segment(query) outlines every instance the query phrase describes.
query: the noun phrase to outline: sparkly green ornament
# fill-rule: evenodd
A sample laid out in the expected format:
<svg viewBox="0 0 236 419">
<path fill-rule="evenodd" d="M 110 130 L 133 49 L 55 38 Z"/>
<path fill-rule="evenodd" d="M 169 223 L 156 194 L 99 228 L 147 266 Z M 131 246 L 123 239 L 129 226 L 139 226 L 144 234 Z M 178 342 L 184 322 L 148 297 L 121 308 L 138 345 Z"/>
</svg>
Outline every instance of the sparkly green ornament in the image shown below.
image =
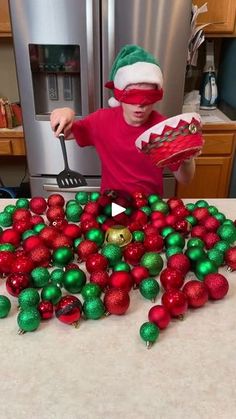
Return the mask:
<svg viewBox="0 0 236 419">
<path fill-rule="evenodd" d="M 159 195 L 155 194 L 150 194 L 148 197 L 148 203 L 151 205 L 159 201 L 161 201 L 161 197 Z"/>
<path fill-rule="evenodd" d="M 5 244 L 0 244 L 0 251 L 7 251 L 14 252 L 15 250 L 15 246 L 10 243 L 3 243 Z"/>
<path fill-rule="evenodd" d="M 199 200 L 195 202 L 195 208 L 197 207 L 201 208 L 205 207 L 206 208 L 209 206 L 208 202 L 205 200 Z"/>
<path fill-rule="evenodd" d="M 224 259 L 224 255 L 221 251 L 214 248 L 211 248 L 207 253 L 208 259 L 214 262 L 217 267 L 219 267 L 223 265 Z"/>
<path fill-rule="evenodd" d="M 145 343 L 146 341 L 146 345 L 148 349 L 152 346 L 152 345 L 157 339 L 159 335 L 159 329 L 154 323 L 150 322 L 146 322 L 141 325 L 139 333 L 140 333 L 140 336 Z"/>
<path fill-rule="evenodd" d="M 161 200 L 160 201 L 154 202 L 151 206 L 151 210 L 154 211 L 159 211 L 165 214 L 167 214 L 169 211 L 169 207 L 167 203 Z"/>
<path fill-rule="evenodd" d="M 103 212 L 107 217 L 111 217 L 112 215 L 112 205 L 110 204 L 108 204 L 103 208 Z"/>
<path fill-rule="evenodd" d="M 101 214 L 96 217 L 96 221 L 100 224 L 103 224 L 107 218 L 108 217 L 104 214 Z"/>
<path fill-rule="evenodd" d="M 165 250 L 166 258 L 169 259 L 169 257 L 175 254 L 178 254 L 183 253 L 183 249 L 178 246 L 170 246 Z"/>
<path fill-rule="evenodd" d="M 75 194 L 75 200 L 81 205 L 86 205 L 84 204 L 88 203 L 89 199 L 89 193 L 85 191 L 80 191 Z"/>
<path fill-rule="evenodd" d="M 222 224 L 226 218 L 224 214 L 220 212 L 218 212 L 214 217 Z"/>
<path fill-rule="evenodd" d="M 213 216 L 215 216 L 218 212 L 218 210 L 215 206 L 209 205 L 208 208 L 209 213 Z"/>
<path fill-rule="evenodd" d="M 54 250 L 53 254 L 52 255 L 53 265 L 55 265 L 59 267 L 63 267 L 72 261 L 74 256 L 71 248 L 65 246 L 61 246 Z"/>
<path fill-rule="evenodd" d="M 143 242 L 145 238 L 145 233 L 143 231 L 137 230 L 132 233 L 133 239 L 136 242 Z"/>
<path fill-rule="evenodd" d="M 189 215 L 185 217 L 186 222 L 187 221 L 193 226 L 197 225 L 198 221 L 197 221 L 196 217 L 192 216 L 193 215 Z"/>
<path fill-rule="evenodd" d="M 41 292 L 41 299 L 51 301 L 53 305 L 57 304 L 60 299 L 62 295 L 61 288 L 54 284 L 49 284 L 44 287 Z"/>
<path fill-rule="evenodd" d="M 124 262 L 125 261 L 121 261 L 117 263 L 116 263 L 113 268 L 113 272 L 118 271 L 123 271 L 130 272 L 131 270 L 131 269 L 128 263 Z"/>
<path fill-rule="evenodd" d="M 121 248 L 117 244 L 109 243 L 102 247 L 101 254 L 106 257 L 109 263 L 109 267 L 112 267 L 122 259 L 122 252 Z"/>
<path fill-rule="evenodd" d="M 4 211 L 10 214 L 11 215 L 13 215 L 14 211 L 15 213 L 16 207 L 16 206 L 12 204 L 7 205 L 4 209 Z"/>
<path fill-rule="evenodd" d="M 39 231 L 42 231 L 46 226 L 46 224 L 44 223 L 40 223 L 36 224 L 33 228 L 33 229 L 37 234 L 41 232 Z"/>
<path fill-rule="evenodd" d="M 94 202 L 96 202 L 99 198 L 101 195 L 99 192 L 91 192 L 90 196 L 90 200 Z"/>
<path fill-rule="evenodd" d="M 234 222 L 233 221 L 229 219 L 225 219 L 222 224 L 222 226 L 227 225 L 229 225 L 234 226 Z"/>
<path fill-rule="evenodd" d="M 221 239 L 227 242 L 232 245 L 236 240 L 236 227 L 233 225 L 226 224 L 226 225 L 223 224 L 218 228 L 217 233 Z"/>
<path fill-rule="evenodd" d="M 199 280 L 203 281 L 206 275 L 210 273 L 217 273 L 218 271 L 218 269 L 214 262 L 208 259 L 203 259 L 205 260 L 201 260 L 196 263 L 195 272 L 196 275 Z"/>
<path fill-rule="evenodd" d="M 18 325 L 20 329 L 18 333 L 21 334 L 25 332 L 30 332 L 34 331 L 39 327 L 41 318 L 40 319 L 40 314 L 38 310 L 34 307 L 30 307 L 28 308 L 20 311 L 17 318 Z"/>
<path fill-rule="evenodd" d="M 37 307 L 40 301 L 40 297 L 38 291 L 34 288 L 26 288 L 20 292 L 18 299 L 18 303 L 21 309 L 26 309 L 30 307 Z"/>
<path fill-rule="evenodd" d="M 196 267 L 196 263 L 201 260 L 205 260 L 207 259 L 207 255 L 203 247 L 201 246 L 189 246 L 185 252 L 186 257 L 187 256 L 190 261 L 191 266 L 191 270 L 193 270 L 194 271 Z"/>
<path fill-rule="evenodd" d="M 77 238 L 76 238 L 73 243 L 73 247 L 76 249 L 83 240 L 83 238 L 81 237 Z"/>
<path fill-rule="evenodd" d="M 183 249 L 185 245 L 185 240 L 183 236 L 179 233 L 178 232 L 174 232 L 169 234 L 165 237 L 165 247 L 167 248 L 171 246 L 175 246 L 179 247 Z"/>
<path fill-rule="evenodd" d="M 230 248 L 230 244 L 228 242 L 221 240 L 219 241 L 214 245 L 214 249 L 216 249 L 222 252 L 223 254 Z"/>
<path fill-rule="evenodd" d="M 150 216 L 152 212 L 151 208 L 148 206 L 144 206 L 139 209 L 141 210 L 148 216 Z"/>
<path fill-rule="evenodd" d="M 7 317 L 10 311 L 11 307 L 11 303 L 8 297 L 4 296 L 5 295 L 0 295 L 0 318 L 4 318 Z"/>
<path fill-rule="evenodd" d="M 31 275 L 32 283 L 34 287 L 41 288 L 48 284 L 49 283 L 50 275 L 50 274 L 47 268 L 43 267 L 36 267 L 31 271 Z"/>
<path fill-rule="evenodd" d="M 98 284 L 94 283 L 88 283 L 84 285 L 81 291 L 82 296 L 85 301 L 90 300 L 95 298 L 99 298 L 100 297 L 102 292 L 101 288 Z"/>
<path fill-rule="evenodd" d="M 66 203 L 66 208 L 67 208 L 72 205 L 78 205 L 78 203 L 75 199 L 71 199 L 72 200 L 68 200 Z"/>
<path fill-rule="evenodd" d="M 104 240 L 104 232 L 101 230 L 97 228 L 93 228 L 88 231 L 87 231 L 85 235 L 86 239 L 88 239 L 95 242 L 98 246 L 101 246 L 103 244 Z"/>
<path fill-rule="evenodd" d="M 200 247 L 204 248 L 205 246 L 204 242 L 203 241 L 203 240 L 197 237 L 192 237 L 194 238 L 190 238 L 187 243 L 187 248 L 194 247 Z"/>
<path fill-rule="evenodd" d="M 16 207 L 19 208 L 23 208 L 28 209 L 29 207 L 29 200 L 26 198 L 19 198 L 16 202 Z"/>
<path fill-rule="evenodd" d="M 0 226 L 5 227 L 10 227 L 12 224 L 12 215 L 10 213 L 3 211 L 4 212 L 0 212 Z"/>
<path fill-rule="evenodd" d="M 168 226 L 164 227 L 161 231 L 161 235 L 163 238 L 167 237 L 167 235 L 174 232 L 175 231 L 174 228 L 171 227 L 171 226 Z"/>
<path fill-rule="evenodd" d="M 191 213 L 195 208 L 195 204 L 193 203 L 188 203 L 187 202 L 186 207 Z"/>
<path fill-rule="evenodd" d="M 72 205 L 69 205 L 66 209 L 66 217 L 68 221 L 74 222 L 78 222 L 83 211 L 83 209 L 80 204 L 76 203 Z"/>
<path fill-rule="evenodd" d="M 80 293 L 82 289 L 86 282 L 86 276 L 84 272 L 80 269 L 69 269 L 64 273 L 63 284 L 65 289 L 69 292 L 74 294 L 79 293 Z"/>
<path fill-rule="evenodd" d="M 139 290 L 141 294 L 144 298 L 148 299 L 154 302 L 160 290 L 160 287 L 156 279 L 152 278 L 146 278 L 142 280 L 139 285 Z"/>
<path fill-rule="evenodd" d="M 159 253 L 153 252 L 146 252 L 142 257 L 140 261 L 140 265 L 145 267 L 149 270 L 149 274 L 152 276 L 155 276 L 159 274 L 163 267 L 163 260 Z"/>
<path fill-rule="evenodd" d="M 83 311 L 86 319 L 92 319 L 96 320 L 99 319 L 103 316 L 105 312 L 105 308 L 103 303 L 101 299 L 100 298 L 96 298 L 89 300 L 85 300 L 83 306 Z"/>
<path fill-rule="evenodd" d="M 22 233 L 22 240 L 25 240 L 29 237 L 34 236 L 36 235 L 34 230 L 30 229 L 32 230 L 27 230 Z"/>
<path fill-rule="evenodd" d="M 56 269 L 54 269 L 50 274 L 50 279 L 51 283 L 60 287 L 64 286 L 63 285 L 64 271 L 62 269 L 58 268 Z"/>
</svg>

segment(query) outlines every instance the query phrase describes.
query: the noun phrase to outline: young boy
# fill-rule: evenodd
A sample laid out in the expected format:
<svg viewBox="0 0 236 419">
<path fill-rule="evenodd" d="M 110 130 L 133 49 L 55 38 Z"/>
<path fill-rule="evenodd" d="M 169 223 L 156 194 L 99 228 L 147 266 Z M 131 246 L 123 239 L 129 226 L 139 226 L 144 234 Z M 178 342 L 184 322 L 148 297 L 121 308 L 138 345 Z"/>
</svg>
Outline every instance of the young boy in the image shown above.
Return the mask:
<svg viewBox="0 0 236 419">
<path fill-rule="evenodd" d="M 110 109 L 100 109 L 81 120 L 75 120 L 75 112 L 69 108 L 59 108 L 54 110 L 51 115 L 51 127 L 57 137 L 63 130 L 67 140 L 75 138 L 79 146 L 94 146 L 101 160 L 102 170 L 101 192 L 108 190 L 113 190 L 131 193 L 137 191 L 141 191 L 147 194 L 155 193 L 161 195 L 163 194 L 163 170 L 154 166 L 149 157 L 136 149 L 135 141 L 144 131 L 165 119 L 165 117 L 153 109 L 156 102 L 162 98 L 163 93 L 162 89 L 163 81 L 162 74 L 158 63 L 154 57 L 142 48 L 136 45 L 126 45 L 119 53 L 113 64 L 110 76 L 110 80 L 105 86 L 111 88 L 115 97 L 109 99 Z M 188 183 L 192 179 L 195 169 L 194 159 L 190 159 L 182 164 L 174 174 L 177 180 L 182 183 Z"/>
</svg>

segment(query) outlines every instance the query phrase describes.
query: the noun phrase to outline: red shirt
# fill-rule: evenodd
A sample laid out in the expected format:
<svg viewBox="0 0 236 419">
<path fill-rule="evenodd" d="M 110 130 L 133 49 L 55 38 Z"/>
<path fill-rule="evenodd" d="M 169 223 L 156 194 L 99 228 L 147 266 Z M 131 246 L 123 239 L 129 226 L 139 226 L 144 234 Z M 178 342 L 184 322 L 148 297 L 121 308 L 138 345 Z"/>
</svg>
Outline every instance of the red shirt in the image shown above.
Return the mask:
<svg viewBox="0 0 236 419">
<path fill-rule="evenodd" d="M 131 126 L 124 121 L 122 106 L 106 109 L 101 109 L 89 115 L 82 120 L 77 120 L 73 123 L 72 132 L 77 142 L 81 147 L 88 146 L 94 146 L 100 158 L 102 167 L 102 175 L 101 192 L 108 190 L 118 190 L 130 193 L 137 191 L 142 191 L 147 194 L 156 193 L 162 195 L 163 191 L 163 179 L 162 170 L 153 165 L 149 157 L 136 149 L 135 142 L 138 137 L 147 129 L 165 119 L 163 116 L 156 111 L 152 111 L 148 121 L 144 124 L 140 126 Z"/>
</svg>

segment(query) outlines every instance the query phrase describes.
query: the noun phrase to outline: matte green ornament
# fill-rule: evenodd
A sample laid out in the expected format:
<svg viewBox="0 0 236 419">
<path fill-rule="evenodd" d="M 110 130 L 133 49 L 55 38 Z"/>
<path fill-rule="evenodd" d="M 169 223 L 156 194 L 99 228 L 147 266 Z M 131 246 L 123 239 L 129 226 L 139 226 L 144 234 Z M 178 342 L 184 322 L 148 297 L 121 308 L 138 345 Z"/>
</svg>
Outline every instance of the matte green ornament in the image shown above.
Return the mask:
<svg viewBox="0 0 236 419">
<path fill-rule="evenodd" d="M 50 279 L 51 283 L 60 287 L 64 286 L 63 285 L 64 271 L 62 269 L 58 268 L 55 268 L 50 274 Z"/>
<path fill-rule="evenodd" d="M 206 209 L 209 205 L 207 201 L 205 200 L 199 200 L 195 202 L 195 208 L 197 207 L 201 208 L 206 207 Z"/>
<path fill-rule="evenodd" d="M 145 233 L 143 231 L 137 230 L 132 233 L 133 239 L 136 242 L 143 242 L 145 238 Z"/>
<path fill-rule="evenodd" d="M 4 209 L 4 211 L 10 214 L 11 215 L 13 215 L 14 211 L 15 213 L 16 207 L 16 206 L 12 204 L 7 205 Z"/>
<path fill-rule="evenodd" d="M 54 250 L 53 254 L 52 255 L 53 265 L 55 265 L 59 267 L 63 267 L 72 261 L 74 256 L 71 248 L 65 246 L 61 246 Z"/>
<path fill-rule="evenodd" d="M 96 221 L 100 224 L 103 224 L 107 218 L 108 217 L 104 214 L 101 214 L 96 217 Z"/>
<path fill-rule="evenodd" d="M 5 295 L 0 295 L 0 318 L 4 318 L 7 317 L 10 311 L 11 307 L 11 303 L 8 297 L 4 296 Z"/>
<path fill-rule="evenodd" d="M 169 257 L 175 254 L 178 254 L 183 253 L 183 249 L 178 246 L 170 246 L 165 250 L 166 258 L 169 259 Z"/>
<path fill-rule="evenodd" d="M 174 232 L 175 231 L 174 228 L 171 227 L 171 226 L 168 226 L 164 227 L 161 231 L 161 235 L 163 238 L 167 237 L 167 235 Z"/>
<path fill-rule="evenodd" d="M 119 261 L 121 262 L 116 263 L 113 268 L 114 273 L 116 271 L 123 271 L 130 272 L 131 270 L 130 265 L 127 263 L 123 261 Z"/>
<path fill-rule="evenodd" d="M 25 332 L 30 332 L 34 331 L 39 327 L 41 318 L 40 319 L 40 314 L 38 310 L 34 307 L 30 307 L 28 308 L 20 311 L 17 318 L 18 325 L 20 329 L 18 333 L 21 334 Z"/>
<path fill-rule="evenodd" d="M 225 219 L 222 224 L 222 226 L 227 225 L 234 226 L 234 224 L 233 220 L 227 219 Z"/>
<path fill-rule="evenodd" d="M 19 208 L 23 208 L 28 209 L 29 207 L 29 200 L 26 198 L 19 198 L 16 202 L 16 207 Z"/>
<path fill-rule="evenodd" d="M 191 246 L 190 248 L 189 246 L 185 252 L 185 255 L 189 258 L 191 266 L 191 270 L 193 270 L 193 272 L 196 268 L 196 263 L 199 261 L 207 259 L 207 255 L 203 247 L 201 246 Z"/>
<path fill-rule="evenodd" d="M 187 248 L 194 247 L 200 247 L 204 248 L 205 246 L 204 242 L 203 241 L 203 240 L 197 237 L 192 237 L 194 238 L 190 238 L 187 243 Z"/>
<path fill-rule="evenodd" d="M 2 243 L 4 244 L 0 244 L 0 251 L 7 251 L 14 252 L 15 250 L 15 246 L 10 243 Z"/>
<path fill-rule="evenodd" d="M 171 246 L 176 246 L 181 248 L 182 249 L 184 248 L 185 244 L 185 240 L 183 236 L 179 233 L 178 232 L 174 232 L 169 234 L 165 237 L 165 247 L 167 248 Z"/>
<path fill-rule="evenodd" d="M 22 233 L 22 240 L 26 240 L 28 237 L 35 236 L 36 234 L 34 230 L 30 229 L 31 230 L 27 230 Z"/>
<path fill-rule="evenodd" d="M 51 301 L 53 305 L 57 304 L 60 299 L 62 295 L 61 288 L 54 284 L 49 284 L 44 287 L 41 292 L 41 299 Z"/>
<path fill-rule="evenodd" d="M 50 274 L 47 268 L 43 267 L 36 267 L 31 271 L 31 275 L 32 283 L 34 287 L 41 288 L 48 284 L 49 283 L 50 275 Z"/>
<path fill-rule="evenodd" d="M 103 208 L 103 212 L 107 217 L 111 217 L 112 213 L 112 205 L 110 204 L 108 204 Z"/>
<path fill-rule="evenodd" d="M 188 203 L 187 202 L 186 207 L 191 213 L 195 208 L 195 204 L 193 203 Z"/>
<path fill-rule="evenodd" d="M 196 217 L 193 216 L 193 215 L 189 215 L 185 217 L 186 222 L 187 221 L 193 226 L 197 225 L 198 221 L 197 221 Z"/>
<path fill-rule="evenodd" d="M 36 224 L 33 228 L 33 229 L 37 234 L 41 232 L 39 231 L 42 231 L 46 226 L 46 224 L 44 223 L 40 223 Z"/>
<path fill-rule="evenodd" d="M 219 267 L 223 265 L 224 261 L 224 253 L 219 250 L 215 249 L 216 248 L 211 248 L 207 253 L 209 260 L 213 261 L 217 267 Z"/>
<path fill-rule="evenodd" d="M 73 243 L 73 247 L 76 249 L 79 245 L 84 239 L 81 237 L 77 238 L 76 238 Z"/>
<path fill-rule="evenodd" d="M 151 205 L 151 210 L 154 211 L 159 211 L 165 214 L 167 214 L 169 211 L 169 207 L 167 203 L 161 200 L 156 202 Z"/>
<path fill-rule="evenodd" d="M 228 242 L 221 240 L 217 242 L 214 246 L 214 248 L 224 253 L 230 248 L 230 244 Z"/>
<path fill-rule="evenodd" d="M 159 333 L 159 329 L 154 323 L 150 322 L 146 322 L 141 325 L 139 333 L 140 333 L 140 336 L 145 343 L 146 341 L 146 345 L 148 349 L 152 346 L 153 343 L 158 339 Z"/>
<path fill-rule="evenodd" d="M 227 218 L 226 217 L 223 213 L 219 212 L 214 216 L 222 225 L 223 221 Z"/>
<path fill-rule="evenodd" d="M 152 212 L 151 208 L 148 206 L 144 206 L 139 209 L 141 210 L 148 216 L 150 216 Z"/>
<path fill-rule="evenodd" d="M 102 247 L 101 254 L 106 257 L 109 263 L 109 267 L 112 267 L 122 259 L 122 252 L 121 248 L 117 244 L 109 243 Z"/>
<path fill-rule="evenodd" d="M 227 242 L 232 245 L 236 240 L 236 227 L 233 225 L 226 224 L 226 225 L 223 224 L 218 228 L 217 233 L 221 239 Z"/>
<path fill-rule="evenodd" d="M 66 208 L 66 217 L 68 221 L 74 222 L 78 222 L 83 211 L 83 208 L 78 203 L 74 203 L 76 204 L 70 205 Z"/>
<path fill-rule="evenodd" d="M 214 216 L 219 212 L 217 208 L 215 206 L 209 205 L 208 208 L 209 213 L 213 216 Z"/>
<path fill-rule="evenodd" d="M 66 208 L 67 208 L 72 205 L 76 205 L 79 203 L 74 199 L 70 199 L 72 200 L 68 200 L 66 203 Z"/>
<path fill-rule="evenodd" d="M 10 213 L 3 211 L 4 212 L 0 212 L 0 226 L 5 227 L 10 227 L 12 224 L 12 215 Z"/>
<path fill-rule="evenodd" d="M 85 301 L 90 300 L 95 298 L 99 298 L 100 297 L 102 292 L 101 288 L 98 284 L 94 283 L 88 283 L 84 285 L 81 291 L 82 296 Z"/>
<path fill-rule="evenodd" d="M 103 303 L 101 299 L 100 298 L 96 298 L 89 300 L 85 300 L 83 306 L 83 311 L 86 319 L 92 319 L 96 320 L 99 319 L 103 316 L 105 312 L 105 308 Z"/>
<path fill-rule="evenodd" d="M 123 212 L 127 215 L 130 216 L 131 215 L 133 211 L 131 207 L 130 207 L 126 208 L 127 209 Z"/>
<path fill-rule="evenodd" d="M 91 192 L 90 197 L 90 201 L 96 202 L 99 198 L 101 195 L 99 192 Z"/>
<path fill-rule="evenodd" d="M 93 228 L 88 231 L 87 231 L 85 235 L 86 239 L 88 239 L 95 242 L 98 246 L 101 246 L 103 244 L 104 240 L 104 232 L 101 230 L 97 228 Z"/>
<path fill-rule="evenodd" d="M 64 273 L 63 284 L 65 289 L 69 292 L 73 294 L 80 293 L 82 289 L 86 282 L 86 276 L 84 272 L 80 269 L 69 269 Z"/>
<path fill-rule="evenodd" d="M 156 279 L 152 278 L 146 278 L 142 280 L 139 285 L 139 290 L 141 294 L 144 298 L 148 299 L 154 302 L 156 298 L 159 293 L 160 289 L 160 287 Z"/>
<path fill-rule="evenodd" d="M 196 275 L 199 280 L 203 281 L 206 275 L 210 273 L 217 273 L 218 271 L 218 269 L 214 262 L 208 259 L 203 259 L 205 260 L 201 260 L 196 263 L 195 272 Z"/>
<path fill-rule="evenodd" d="M 151 205 L 159 201 L 161 201 L 161 197 L 159 195 L 155 194 L 150 194 L 148 197 L 148 203 Z"/>
<path fill-rule="evenodd" d="M 159 274 L 163 267 L 163 260 L 159 253 L 153 252 L 146 252 L 142 257 L 140 261 L 140 265 L 145 267 L 148 269 L 151 276 L 155 276 Z"/>
<path fill-rule="evenodd" d="M 80 191 L 75 194 L 75 200 L 81 205 L 86 205 L 84 204 L 88 203 L 89 199 L 89 193 L 85 191 Z"/>
<path fill-rule="evenodd" d="M 20 292 L 18 299 L 18 303 L 21 309 L 26 309 L 30 307 L 37 307 L 40 301 L 40 297 L 38 291 L 34 288 L 26 288 Z"/>
</svg>

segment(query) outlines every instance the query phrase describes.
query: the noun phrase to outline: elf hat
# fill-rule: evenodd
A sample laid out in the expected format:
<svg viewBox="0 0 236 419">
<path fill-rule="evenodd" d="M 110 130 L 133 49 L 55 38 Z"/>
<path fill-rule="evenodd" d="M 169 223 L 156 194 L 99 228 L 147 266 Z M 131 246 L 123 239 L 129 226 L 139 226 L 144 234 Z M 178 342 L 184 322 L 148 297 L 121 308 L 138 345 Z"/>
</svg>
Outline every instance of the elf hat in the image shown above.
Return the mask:
<svg viewBox="0 0 236 419">
<path fill-rule="evenodd" d="M 124 90 L 129 84 L 146 83 L 157 84 L 158 89 L 162 89 L 163 83 L 163 76 L 158 62 L 154 56 L 138 45 L 125 45 L 118 54 L 113 64 L 108 81 L 105 86 L 110 89 L 115 89 Z M 108 102 L 111 107 L 119 106 L 121 104 L 113 97 L 111 97 Z"/>
</svg>

